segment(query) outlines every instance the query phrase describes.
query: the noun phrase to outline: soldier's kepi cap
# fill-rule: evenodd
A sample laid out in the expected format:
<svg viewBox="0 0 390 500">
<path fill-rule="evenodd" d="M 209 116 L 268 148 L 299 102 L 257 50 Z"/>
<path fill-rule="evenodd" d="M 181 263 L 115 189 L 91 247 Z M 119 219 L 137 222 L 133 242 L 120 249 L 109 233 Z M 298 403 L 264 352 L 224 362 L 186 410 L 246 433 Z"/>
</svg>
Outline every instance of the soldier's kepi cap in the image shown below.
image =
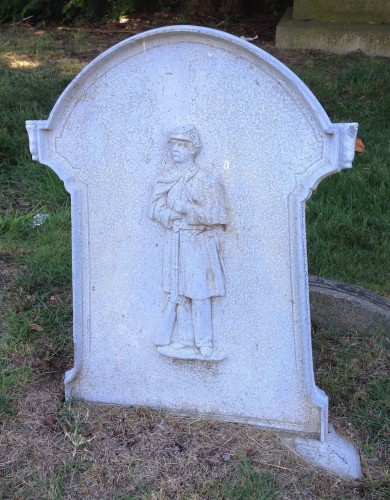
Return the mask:
<svg viewBox="0 0 390 500">
<path fill-rule="evenodd" d="M 180 126 L 173 129 L 170 133 L 170 138 L 173 139 L 191 142 L 195 141 L 194 140 L 194 135 L 196 138 L 197 134 L 196 126 L 192 125 L 183 125 L 185 126 Z"/>
<path fill-rule="evenodd" d="M 170 140 L 178 140 L 190 142 L 192 143 L 197 153 L 201 147 L 201 142 L 198 131 L 194 125 L 182 125 L 171 130 L 170 135 Z"/>
</svg>

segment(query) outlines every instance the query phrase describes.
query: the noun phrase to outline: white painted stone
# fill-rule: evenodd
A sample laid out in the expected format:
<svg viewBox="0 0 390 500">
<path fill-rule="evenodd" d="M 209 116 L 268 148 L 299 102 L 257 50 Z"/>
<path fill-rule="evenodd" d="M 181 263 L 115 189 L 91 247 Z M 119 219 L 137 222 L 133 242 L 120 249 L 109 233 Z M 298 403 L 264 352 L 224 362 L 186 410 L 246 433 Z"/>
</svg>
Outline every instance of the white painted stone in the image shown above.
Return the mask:
<svg viewBox="0 0 390 500">
<path fill-rule="evenodd" d="M 288 447 L 309 463 L 314 464 L 325 469 L 329 472 L 349 479 L 361 479 L 362 475 L 360 463 L 360 458 L 354 446 L 345 440 L 336 433 L 332 426 L 329 426 L 328 434 L 324 442 L 315 439 L 298 437 L 284 437 L 284 441 Z"/>
<path fill-rule="evenodd" d="M 204 28 L 179 26 L 149 31 L 118 44 L 93 61 L 73 81 L 58 100 L 47 121 L 27 121 L 32 157 L 51 167 L 63 179 L 72 199 L 72 224 L 75 364 L 65 377 L 66 397 L 99 402 L 165 408 L 185 415 L 198 415 L 312 436 L 325 443 L 328 433 L 328 396 L 314 384 L 312 360 L 305 237 L 304 202 L 323 177 L 352 165 L 357 124 L 332 124 L 317 100 L 300 80 L 276 59 L 249 43 L 225 33 Z M 196 129 L 200 139 L 182 137 Z M 177 152 L 183 144 L 189 148 L 190 154 Z M 163 265 L 163 250 L 171 252 Z"/>
</svg>

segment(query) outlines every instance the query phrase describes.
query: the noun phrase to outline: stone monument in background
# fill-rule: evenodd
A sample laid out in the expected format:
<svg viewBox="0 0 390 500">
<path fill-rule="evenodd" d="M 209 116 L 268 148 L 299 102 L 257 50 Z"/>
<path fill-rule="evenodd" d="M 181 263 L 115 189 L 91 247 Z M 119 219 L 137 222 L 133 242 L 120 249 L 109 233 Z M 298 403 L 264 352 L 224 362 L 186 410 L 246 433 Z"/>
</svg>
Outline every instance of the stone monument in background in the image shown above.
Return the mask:
<svg viewBox="0 0 390 500">
<path fill-rule="evenodd" d="M 277 26 L 275 43 L 277 47 L 288 49 L 314 49 L 343 54 L 359 50 L 367 54 L 375 56 L 390 56 L 390 0 L 294 0 L 293 9 L 289 8 Z"/>
<path fill-rule="evenodd" d="M 332 124 L 316 98 L 290 70 L 259 48 L 226 33 L 199 27 L 179 26 L 149 31 L 120 43 L 93 61 L 80 73 L 59 98 L 47 121 L 27 121 L 32 157 L 49 166 L 61 177 L 72 199 L 74 325 L 75 365 L 65 376 L 66 397 L 104 403 L 151 406 L 189 415 L 245 423 L 286 433 L 285 441 L 306 459 L 342 476 L 360 477 L 360 464 L 355 450 L 328 427 L 328 397 L 315 385 L 312 358 L 305 233 L 304 202 L 323 177 L 352 165 L 357 124 Z"/>
</svg>

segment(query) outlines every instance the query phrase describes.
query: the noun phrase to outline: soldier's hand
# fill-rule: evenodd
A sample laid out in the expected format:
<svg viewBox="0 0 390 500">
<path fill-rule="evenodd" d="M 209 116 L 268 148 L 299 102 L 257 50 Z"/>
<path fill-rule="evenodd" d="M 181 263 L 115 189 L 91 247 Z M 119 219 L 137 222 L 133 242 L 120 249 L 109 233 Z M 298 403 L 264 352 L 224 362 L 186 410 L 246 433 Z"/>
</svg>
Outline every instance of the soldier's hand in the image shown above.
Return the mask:
<svg viewBox="0 0 390 500">
<path fill-rule="evenodd" d="M 178 200 L 176 200 L 173 205 L 174 212 L 175 211 L 185 215 L 186 214 L 188 213 L 189 209 L 189 208 L 188 204 L 182 201 Z"/>
<path fill-rule="evenodd" d="M 177 212 L 173 210 L 172 210 L 169 216 L 169 217 L 172 221 L 176 220 L 181 219 L 182 215 L 182 214 Z"/>
</svg>

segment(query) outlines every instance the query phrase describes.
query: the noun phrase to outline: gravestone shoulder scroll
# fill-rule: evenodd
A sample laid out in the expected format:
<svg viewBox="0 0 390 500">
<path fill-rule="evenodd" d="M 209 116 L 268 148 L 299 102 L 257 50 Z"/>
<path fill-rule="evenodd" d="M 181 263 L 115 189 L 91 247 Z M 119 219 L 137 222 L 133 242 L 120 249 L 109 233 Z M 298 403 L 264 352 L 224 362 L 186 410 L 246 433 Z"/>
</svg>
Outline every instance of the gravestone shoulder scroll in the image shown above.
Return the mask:
<svg viewBox="0 0 390 500">
<path fill-rule="evenodd" d="M 47 121 L 27 121 L 32 157 L 49 166 L 61 177 L 72 198 L 73 285 L 75 365 L 65 376 L 66 397 L 113 404 L 146 405 L 185 414 L 244 423 L 286 432 L 286 442 L 305 458 L 342 476 L 360 477 L 359 459 L 354 449 L 328 428 L 328 397 L 315 385 L 312 359 L 305 235 L 304 202 L 323 177 L 352 165 L 357 124 L 332 124 L 315 97 L 290 70 L 259 48 L 226 33 L 200 27 L 178 26 L 149 31 L 120 43 L 93 61 L 80 73 L 59 98 Z"/>
</svg>

